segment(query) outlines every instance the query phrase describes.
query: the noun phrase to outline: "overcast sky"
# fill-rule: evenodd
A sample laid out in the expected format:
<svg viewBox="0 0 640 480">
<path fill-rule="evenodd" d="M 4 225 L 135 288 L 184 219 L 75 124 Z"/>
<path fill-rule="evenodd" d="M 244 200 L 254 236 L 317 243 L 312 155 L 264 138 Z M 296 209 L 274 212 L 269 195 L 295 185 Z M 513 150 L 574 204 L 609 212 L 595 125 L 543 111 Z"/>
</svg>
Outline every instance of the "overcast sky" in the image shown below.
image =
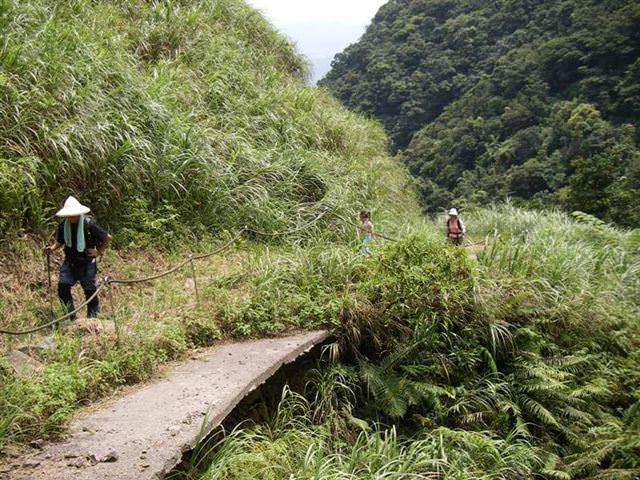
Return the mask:
<svg viewBox="0 0 640 480">
<path fill-rule="evenodd" d="M 314 67 L 313 78 L 314 82 L 325 74 L 334 55 L 359 38 L 377 11 L 388 0 L 247 0 L 250 4 L 262 11 L 273 24 L 277 28 L 294 40 L 300 51 L 310 59 Z"/>
</svg>

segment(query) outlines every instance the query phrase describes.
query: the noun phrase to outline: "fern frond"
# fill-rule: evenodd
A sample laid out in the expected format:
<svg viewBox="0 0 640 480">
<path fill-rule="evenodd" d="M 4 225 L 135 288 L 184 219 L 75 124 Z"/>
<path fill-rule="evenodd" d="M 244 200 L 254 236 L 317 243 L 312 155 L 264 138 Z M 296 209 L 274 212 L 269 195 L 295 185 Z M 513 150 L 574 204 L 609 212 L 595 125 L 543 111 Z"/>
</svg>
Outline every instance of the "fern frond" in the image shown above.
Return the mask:
<svg viewBox="0 0 640 480">
<path fill-rule="evenodd" d="M 530 416 L 538 420 L 542 423 L 556 427 L 560 426 L 554 415 L 546 408 L 543 405 L 529 397 L 521 395 L 517 398 L 523 411 Z"/>
</svg>

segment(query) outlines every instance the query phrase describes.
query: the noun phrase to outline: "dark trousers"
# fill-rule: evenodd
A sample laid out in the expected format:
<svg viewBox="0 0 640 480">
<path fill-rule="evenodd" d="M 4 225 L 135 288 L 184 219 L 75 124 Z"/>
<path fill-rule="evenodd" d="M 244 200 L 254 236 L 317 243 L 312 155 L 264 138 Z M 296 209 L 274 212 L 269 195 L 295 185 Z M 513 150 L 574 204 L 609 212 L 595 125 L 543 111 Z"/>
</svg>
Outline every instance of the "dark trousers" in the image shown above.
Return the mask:
<svg viewBox="0 0 640 480">
<path fill-rule="evenodd" d="M 449 237 L 448 237 L 450 242 L 455 245 L 458 246 L 462 245 L 464 240 L 464 236 L 463 235 L 457 236 L 453 235 L 449 235 Z"/>
<path fill-rule="evenodd" d="M 61 265 L 58 288 L 58 296 L 69 312 L 75 310 L 71 289 L 78 281 L 81 285 L 87 299 L 95 293 L 97 287 L 96 283 L 97 265 L 95 258 L 87 258 L 89 259 L 78 261 L 71 263 L 66 261 Z M 96 317 L 99 312 L 99 301 L 97 295 L 87 306 L 87 313 L 88 317 Z M 70 318 L 75 319 L 75 314 Z"/>
</svg>

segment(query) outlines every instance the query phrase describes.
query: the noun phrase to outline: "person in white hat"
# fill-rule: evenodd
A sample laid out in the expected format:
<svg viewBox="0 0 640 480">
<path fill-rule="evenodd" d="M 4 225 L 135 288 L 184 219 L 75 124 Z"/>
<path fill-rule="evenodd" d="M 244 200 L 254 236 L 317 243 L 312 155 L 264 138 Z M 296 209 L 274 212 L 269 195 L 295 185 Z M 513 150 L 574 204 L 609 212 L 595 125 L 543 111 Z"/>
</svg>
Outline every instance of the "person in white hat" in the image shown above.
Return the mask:
<svg viewBox="0 0 640 480">
<path fill-rule="evenodd" d="M 446 224 L 446 233 L 447 239 L 455 245 L 460 245 L 463 243 L 464 237 L 466 233 L 466 228 L 463 222 L 459 217 L 458 212 L 456 208 L 451 208 L 448 213 L 449 217 Z"/>
<path fill-rule="evenodd" d="M 60 268 L 58 290 L 58 296 L 69 312 L 74 310 L 71 288 L 79 281 L 82 286 L 87 299 L 95 293 L 97 287 L 96 282 L 97 267 L 96 258 L 105 251 L 112 237 L 87 216 L 91 209 L 81 204 L 75 197 L 71 196 L 66 199 L 62 209 L 57 212 L 56 216 L 63 218 L 57 229 L 56 242 L 52 245 L 45 247 L 45 251 L 48 255 L 64 246 L 65 259 Z M 97 295 L 88 305 L 88 317 L 96 317 L 99 312 L 99 302 Z M 70 318 L 75 319 L 75 314 Z"/>
</svg>

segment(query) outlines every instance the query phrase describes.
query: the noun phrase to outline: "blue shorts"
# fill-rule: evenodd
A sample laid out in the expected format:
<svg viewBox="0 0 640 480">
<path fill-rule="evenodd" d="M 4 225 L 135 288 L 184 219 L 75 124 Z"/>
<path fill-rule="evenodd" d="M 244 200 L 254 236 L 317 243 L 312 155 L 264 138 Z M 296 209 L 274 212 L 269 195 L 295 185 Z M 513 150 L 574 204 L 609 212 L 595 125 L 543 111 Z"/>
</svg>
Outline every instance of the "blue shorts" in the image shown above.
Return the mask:
<svg viewBox="0 0 640 480">
<path fill-rule="evenodd" d="M 73 265 L 66 261 L 61 265 L 59 275 L 59 284 L 73 286 L 78 282 L 82 285 L 83 289 L 91 291 L 96 290 L 97 263 L 95 258 L 91 258 L 85 262 L 79 262 Z"/>
<path fill-rule="evenodd" d="M 370 255 L 371 253 L 369 249 L 368 245 L 372 240 L 372 235 L 367 233 L 364 237 L 362 242 L 361 255 L 366 256 Z"/>
</svg>

